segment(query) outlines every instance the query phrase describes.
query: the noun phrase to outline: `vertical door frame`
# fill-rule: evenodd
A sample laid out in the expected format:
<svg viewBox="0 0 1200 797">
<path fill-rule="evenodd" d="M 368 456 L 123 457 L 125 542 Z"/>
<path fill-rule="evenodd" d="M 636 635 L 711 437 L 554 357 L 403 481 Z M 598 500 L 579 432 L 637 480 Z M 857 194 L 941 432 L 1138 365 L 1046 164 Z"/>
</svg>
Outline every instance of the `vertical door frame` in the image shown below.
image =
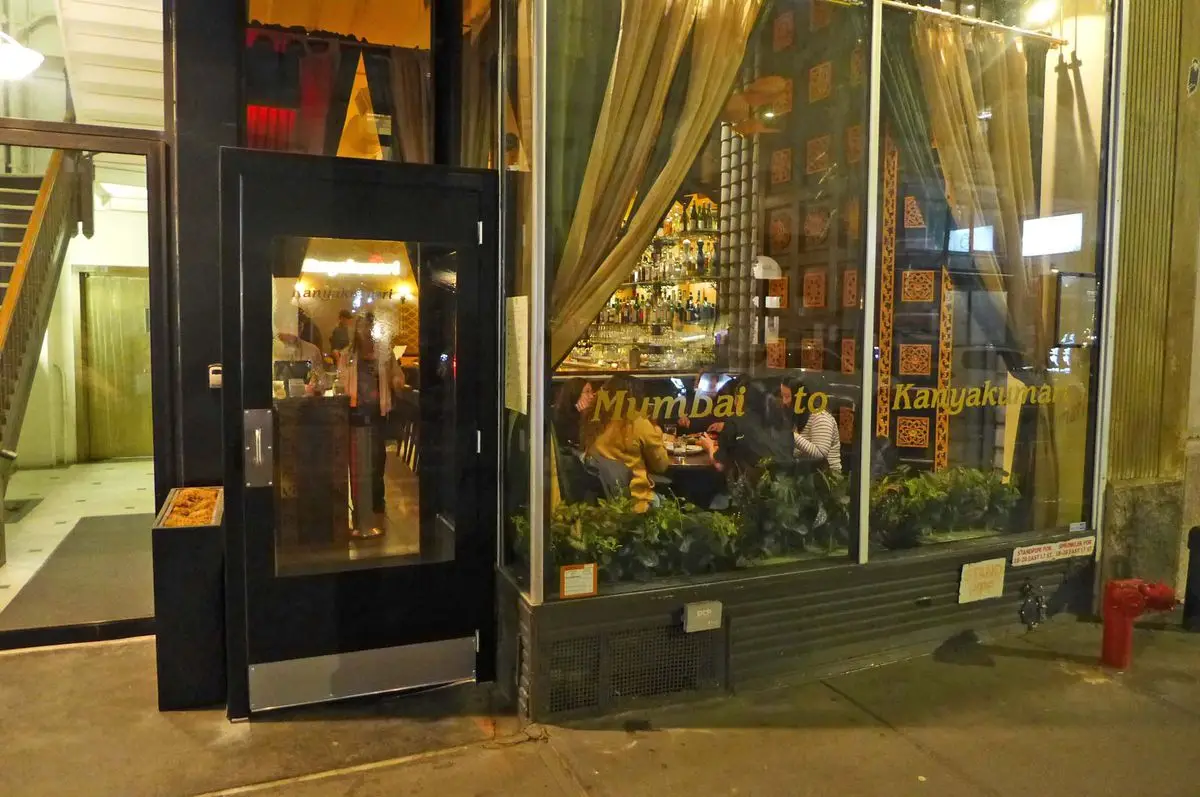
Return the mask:
<svg viewBox="0 0 1200 797">
<path fill-rule="evenodd" d="M 147 220 L 151 318 L 151 377 L 153 404 L 155 507 L 160 506 L 181 472 L 178 441 L 174 432 L 177 416 L 174 385 L 176 365 L 172 352 L 174 314 L 171 310 L 172 282 L 171 273 L 169 221 L 172 217 L 173 202 L 168 190 L 166 133 L 162 132 L 62 123 L 0 118 L 0 145 L 133 155 L 145 157 L 147 188 Z"/>
</svg>

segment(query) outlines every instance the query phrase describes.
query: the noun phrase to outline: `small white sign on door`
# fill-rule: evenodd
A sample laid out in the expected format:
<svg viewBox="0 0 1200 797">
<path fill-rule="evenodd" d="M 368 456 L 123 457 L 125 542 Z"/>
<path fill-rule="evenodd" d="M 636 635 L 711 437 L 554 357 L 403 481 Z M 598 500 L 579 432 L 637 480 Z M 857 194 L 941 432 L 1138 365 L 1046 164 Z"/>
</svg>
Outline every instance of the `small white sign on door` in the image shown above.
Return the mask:
<svg viewBox="0 0 1200 797">
<path fill-rule="evenodd" d="M 959 604 L 1001 597 L 1004 589 L 1004 579 L 1007 561 L 1004 557 L 966 564 L 962 569 L 959 593 Z"/>
</svg>

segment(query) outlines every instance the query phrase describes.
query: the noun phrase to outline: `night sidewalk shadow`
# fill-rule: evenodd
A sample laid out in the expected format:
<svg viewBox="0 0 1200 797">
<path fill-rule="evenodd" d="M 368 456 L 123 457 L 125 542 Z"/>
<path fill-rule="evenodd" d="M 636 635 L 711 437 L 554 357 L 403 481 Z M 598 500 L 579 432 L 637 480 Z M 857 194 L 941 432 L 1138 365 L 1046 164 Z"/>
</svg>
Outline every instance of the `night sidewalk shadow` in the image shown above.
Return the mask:
<svg viewBox="0 0 1200 797">
<path fill-rule="evenodd" d="M 975 632 L 967 631 L 948 639 L 934 651 L 932 658 L 938 663 L 962 666 L 996 667 L 998 658 L 1019 659 L 1050 662 L 1066 662 L 1084 665 L 1097 665 L 1097 657 L 1065 653 L 1029 645 L 997 645 L 983 642 Z"/>
</svg>

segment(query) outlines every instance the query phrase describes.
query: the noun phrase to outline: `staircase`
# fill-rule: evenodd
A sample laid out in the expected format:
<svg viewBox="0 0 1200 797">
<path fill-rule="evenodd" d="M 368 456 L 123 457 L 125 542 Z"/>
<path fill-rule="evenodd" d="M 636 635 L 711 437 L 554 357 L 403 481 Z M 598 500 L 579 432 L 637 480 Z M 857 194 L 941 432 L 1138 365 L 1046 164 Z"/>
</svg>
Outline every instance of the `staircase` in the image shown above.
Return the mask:
<svg viewBox="0 0 1200 797">
<path fill-rule="evenodd" d="M 78 155 L 54 151 L 44 177 L 0 174 L 0 453 L 16 450 L 22 422 L 68 243 L 78 228 L 81 196 L 90 202 L 90 186 L 81 185 Z M 0 565 L 3 561 L 3 499 L 6 479 L 0 473 Z"/>
<path fill-rule="evenodd" d="M 6 293 L 13 278 L 18 256 L 30 222 L 43 180 L 41 176 L 25 175 L 0 175 L 0 306 L 3 306 Z"/>
</svg>

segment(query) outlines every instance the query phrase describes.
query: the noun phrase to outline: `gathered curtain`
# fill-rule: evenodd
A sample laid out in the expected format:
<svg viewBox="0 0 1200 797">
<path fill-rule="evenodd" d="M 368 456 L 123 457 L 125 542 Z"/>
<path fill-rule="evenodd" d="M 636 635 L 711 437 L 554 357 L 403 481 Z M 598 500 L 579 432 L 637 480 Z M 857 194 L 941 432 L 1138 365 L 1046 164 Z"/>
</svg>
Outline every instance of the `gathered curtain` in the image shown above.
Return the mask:
<svg viewBox="0 0 1200 797">
<path fill-rule="evenodd" d="M 467 167 L 486 168 L 493 165 L 492 158 L 496 145 L 496 79 L 495 67 L 499 43 L 498 22 L 490 12 L 490 6 L 485 6 L 486 13 L 472 19 L 464 36 L 462 66 L 462 92 L 463 102 L 460 164 Z"/>
<path fill-rule="evenodd" d="M 620 29 L 596 126 L 571 218 L 554 271 L 549 300 L 551 363 L 555 365 L 564 359 L 615 290 L 627 280 L 707 140 L 731 89 L 763 0 L 624 0 L 621 7 Z M 685 98 L 669 140 L 668 154 L 656 174 L 649 170 L 661 142 L 669 95 L 690 40 Z"/>
<path fill-rule="evenodd" d="M 1042 385 L 1047 379 L 1048 320 L 1044 317 L 1043 274 L 1033 273 L 1022 253 L 1023 222 L 1036 214 L 1029 118 L 1027 67 L 1022 42 L 997 31 L 973 29 L 920 14 L 913 24 L 913 50 L 927 107 L 951 216 L 960 229 L 993 228 L 993 252 L 972 251 L 975 270 L 993 300 L 991 309 L 1016 354 L 1005 357 L 1009 372 L 1028 385 Z M 1053 500 L 1057 495 L 1057 467 L 1052 408 L 1041 404 L 1022 410 L 1022 418 L 1013 468 L 1021 477 L 1035 477 L 1034 492 L 1047 500 L 1035 501 L 1038 523 L 1055 523 Z"/>
<path fill-rule="evenodd" d="M 429 79 L 431 68 L 429 51 L 395 47 L 390 52 L 391 91 L 396 129 L 392 132 L 397 144 L 395 155 L 396 159 L 408 163 L 430 163 L 432 159 L 432 100 Z"/>
</svg>

